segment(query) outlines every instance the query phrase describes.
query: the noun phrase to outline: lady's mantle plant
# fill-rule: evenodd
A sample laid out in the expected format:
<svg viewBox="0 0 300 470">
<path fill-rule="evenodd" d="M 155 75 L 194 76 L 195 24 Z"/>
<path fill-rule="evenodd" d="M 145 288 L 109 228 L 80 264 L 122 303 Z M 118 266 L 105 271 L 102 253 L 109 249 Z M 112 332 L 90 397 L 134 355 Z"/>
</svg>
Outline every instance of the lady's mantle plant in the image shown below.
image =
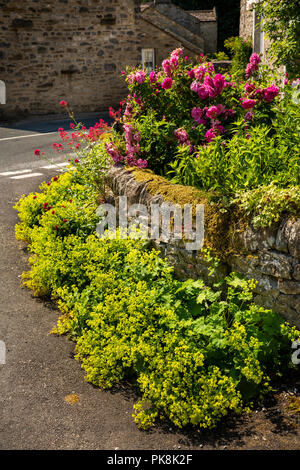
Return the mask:
<svg viewBox="0 0 300 470">
<path fill-rule="evenodd" d="M 86 380 L 102 388 L 110 388 L 124 380 L 130 380 L 140 392 L 140 401 L 134 406 L 134 419 L 144 429 L 165 418 L 178 427 L 189 425 L 211 429 L 228 414 L 248 411 L 254 401 L 259 400 L 270 391 L 274 378 L 291 367 L 291 344 L 300 334 L 275 313 L 253 304 L 252 295 L 253 283 L 232 275 L 225 279 L 223 286 L 215 285 L 214 291 L 201 280 L 181 282 L 175 279 L 172 267 L 154 251 L 148 251 L 144 240 L 134 239 L 107 238 L 99 239 L 94 232 L 97 221 L 97 189 L 86 176 L 86 167 L 80 164 L 74 171 L 53 178 L 49 185 L 44 183 L 39 192 L 22 197 L 16 206 L 21 220 L 16 229 L 17 238 L 27 241 L 32 255 L 30 259 L 31 270 L 23 275 L 24 283 L 38 295 L 51 297 L 57 302 L 62 314 L 53 333 L 68 334 L 76 343 L 76 355 L 86 373 Z"/>
</svg>

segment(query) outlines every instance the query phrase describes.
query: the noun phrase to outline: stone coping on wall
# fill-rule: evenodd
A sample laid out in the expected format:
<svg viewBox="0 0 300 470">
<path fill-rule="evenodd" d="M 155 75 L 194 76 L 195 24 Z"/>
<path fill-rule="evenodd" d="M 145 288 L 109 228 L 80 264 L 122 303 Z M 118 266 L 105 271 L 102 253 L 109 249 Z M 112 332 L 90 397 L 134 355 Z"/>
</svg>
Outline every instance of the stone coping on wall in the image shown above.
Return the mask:
<svg viewBox="0 0 300 470">
<path fill-rule="evenodd" d="M 254 301 L 283 315 L 286 319 L 300 328 L 300 219 L 286 217 L 270 227 L 255 230 L 250 225 L 246 226 L 238 220 L 232 220 L 224 218 L 228 228 L 224 236 L 228 245 L 226 254 L 213 276 L 209 275 L 210 267 L 202 252 L 186 250 L 183 240 L 175 240 L 171 238 L 167 243 L 161 239 L 151 241 L 152 245 L 162 253 L 174 267 L 176 276 L 181 279 L 194 278 L 203 278 L 209 285 L 232 271 L 238 272 L 247 278 L 257 280 L 257 285 L 254 291 Z M 159 191 L 159 184 L 155 195 L 148 187 L 152 179 L 151 174 L 145 171 L 145 177 L 136 179 L 135 172 L 129 171 L 121 167 L 114 167 L 108 173 L 106 181 L 111 193 L 113 202 L 117 204 L 119 196 L 127 196 L 128 205 L 137 204 L 144 204 L 150 212 L 151 204 L 161 204 L 167 200 Z M 223 230 L 225 225 L 220 224 L 216 230 Z M 212 235 L 208 233 L 205 237 L 204 248 L 208 237 Z"/>
</svg>

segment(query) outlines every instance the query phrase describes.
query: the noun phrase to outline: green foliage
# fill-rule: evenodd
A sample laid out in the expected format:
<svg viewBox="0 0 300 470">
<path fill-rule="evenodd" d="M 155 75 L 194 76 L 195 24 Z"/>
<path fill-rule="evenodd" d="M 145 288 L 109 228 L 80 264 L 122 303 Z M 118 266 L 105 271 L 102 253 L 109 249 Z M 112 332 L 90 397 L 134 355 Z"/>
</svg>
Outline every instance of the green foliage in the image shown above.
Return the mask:
<svg viewBox="0 0 300 470">
<path fill-rule="evenodd" d="M 271 41 L 271 44 L 268 52 L 276 65 L 285 65 L 291 77 L 299 78 L 300 72 L 300 43 L 299 39 L 300 33 L 300 12 L 298 0 L 263 0 L 254 5 L 262 19 L 261 26 L 262 30 L 266 32 Z"/>
<path fill-rule="evenodd" d="M 186 185 L 191 185 L 207 191 L 212 190 L 230 196 L 238 191 L 254 189 L 263 184 L 275 184 L 282 187 L 290 185 L 300 185 L 299 145 L 299 137 L 295 132 L 294 141 L 286 140 L 284 134 L 272 134 L 271 129 L 264 126 L 256 126 L 249 130 L 249 135 L 245 136 L 243 132 L 237 132 L 225 146 L 221 137 L 216 138 L 209 146 L 204 147 L 198 152 L 197 157 L 190 155 L 187 147 L 182 147 L 178 150 L 175 161 L 171 164 L 173 179 L 176 183 L 181 182 Z"/>
<path fill-rule="evenodd" d="M 263 185 L 260 187 L 251 191 L 241 192 L 233 202 L 233 204 L 237 204 L 240 209 L 251 219 L 253 227 L 256 228 L 270 226 L 272 223 L 280 221 L 283 216 L 288 214 L 296 216 L 300 216 L 300 190 L 299 186 L 292 187 L 285 189 L 276 187 L 273 183 L 269 185 Z"/>
<path fill-rule="evenodd" d="M 231 72 L 233 76 L 236 80 L 243 80 L 245 76 L 245 70 L 252 52 L 252 44 L 251 40 L 244 40 L 243 38 L 236 36 L 238 37 L 231 37 L 225 40 L 224 45 L 230 52 L 231 57 L 232 61 L 231 66 Z"/>
<path fill-rule="evenodd" d="M 91 144 L 85 153 L 81 151 L 80 158 L 80 162 L 77 166 L 77 173 L 80 174 L 80 179 L 84 184 L 94 188 L 104 199 L 105 197 L 106 190 L 103 176 L 110 166 L 111 166 L 112 162 L 107 153 L 105 147 L 105 143 L 109 138 L 110 133 L 106 133 L 102 135 L 101 142 L 95 142 L 92 146 Z M 79 177 L 77 174 L 77 178 Z"/>
<path fill-rule="evenodd" d="M 219 51 L 221 52 L 218 52 L 213 55 L 214 57 L 214 59 L 222 61 L 230 60 L 229 56 L 223 51 Z"/>
<path fill-rule="evenodd" d="M 19 213 L 20 222 L 16 227 L 16 234 L 17 238 L 31 242 L 31 234 L 41 227 L 49 232 L 63 237 L 69 234 L 81 235 L 87 235 L 94 232 L 96 221 L 100 219 L 96 216 L 96 203 L 97 193 L 94 187 L 87 184 L 83 186 L 81 178 L 78 173 L 69 172 L 53 178 L 50 183 L 42 183 L 40 187 L 41 192 L 34 193 L 29 196 L 23 195 L 15 206 Z"/>
<path fill-rule="evenodd" d="M 31 259 L 31 271 L 24 276 L 25 284 L 35 291 L 36 295 L 48 295 L 57 300 L 63 314 L 53 332 L 70 335 L 76 343 L 76 356 L 81 362 L 86 374 L 86 380 L 102 388 L 109 388 L 127 378 L 139 388 L 141 399 L 135 406 L 135 421 L 143 428 L 149 427 L 158 419 L 167 419 L 180 428 L 188 424 L 211 429 L 228 413 L 247 411 L 252 402 L 270 391 L 270 378 L 291 366 L 291 342 L 300 336 L 300 332 L 291 327 L 278 315 L 252 303 L 253 282 L 245 280 L 234 274 L 225 279 L 225 284 L 207 288 L 202 280 L 181 282 L 173 277 L 173 268 L 153 250 L 148 252 L 145 241 L 139 239 L 99 238 L 87 230 L 67 230 L 62 232 L 55 230 L 49 211 L 43 213 L 41 206 L 45 199 L 59 210 L 71 193 L 73 200 L 68 207 L 70 218 L 77 221 L 77 213 L 86 196 L 86 188 L 77 181 L 76 173 L 62 176 L 49 186 L 43 185 L 39 202 L 30 195 L 17 204 L 22 227 L 17 229 L 18 237 L 30 241 L 30 249 L 34 254 Z M 84 207 L 86 224 L 95 225 L 95 204 L 91 202 L 91 211 Z M 205 259 L 211 259 L 206 251 Z"/>
<path fill-rule="evenodd" d="M 285 81 L 283 87 L 281 78 L 277 77 L 265 66 L 260 64 L 260 57 L 252 53 L 247 69 L 248 80 L 245 80 L 245 70 L 251 51 L 251 45 L 238 37 L 232 37 L 226 43 L 233 53 L 233 75 L 216 73 L 212 64 L 203 57 L 199 58 L 198 64 L 191 64 L 181 48 L 177 49 L 154 71 L 148 75 L 145 71 L 128 68 L 127 80 L 129 93 L 124 103 L 124 111 L 113 131 L 107 150 L 116 163 L 122 162 L 144 168 L 146 163 L 155 173 L 169 178 L 172 182 L 192 186 L 230 200 L 243 190 L 247 191 L 272 183 L 281 188 L 299 185 L 300 166 L 299 159 L 300 140 L 299 87 L 296 82 Z"/>
</svg>

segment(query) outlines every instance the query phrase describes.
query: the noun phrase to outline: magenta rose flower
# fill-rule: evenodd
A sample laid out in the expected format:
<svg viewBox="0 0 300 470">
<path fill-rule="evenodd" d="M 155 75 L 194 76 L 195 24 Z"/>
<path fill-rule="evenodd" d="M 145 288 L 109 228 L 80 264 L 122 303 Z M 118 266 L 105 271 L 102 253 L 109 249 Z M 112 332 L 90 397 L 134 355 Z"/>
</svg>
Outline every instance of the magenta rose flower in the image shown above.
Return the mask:
<svg viewBox="0 0 300 470">
<path fill-rule="evenodd" d="M 247 82 L 244 87 L 244 88 L 247 94 L 248 93 L 252 93 L 250 92 L 254 91 L 255 87 L 255 84 L 253 83 L 249 83 Z"/>
<path fill-rule="evenodd" d="M 170 89 L 171 87 L 172 89 L 173 81 L 170 77 L 168 77 L 164 79 L 161 85 L 162 88 L 166 90 Z"/>
<path fill-rule="evenodd" d="M 196 107 L 192 109 L 191 114 L 191 115 L 195 121 L 197 121 L 202 118 L 203 114 L 203 110 L 199 107 Z"/>
<path fill-rule="evenodd" d="M 170 77 L 172 72 L 171 69 L 171 64 L 169 60 L 167 59 L 162 62 L 162 67 L 165 73 L 168 77 Z"/>
<path fill-rule="evenodd" d="M 255 100 L 251 99 L 247 99 L 243 101 L 242 104 L 243 109 L 252 109 L 255 105 L 256 104 Z"/>
<path fill-rule="evenodd" d="M 155 72 L 153 70 L 149 75 L 149 79 L 151 83 L 155 83 L 157 80 L 157 76 Z"/>
<path fill-rule="evenodd" d="M 206 112 L 206 116 L 211 119 L 215 119 L 219 114 L 219 110 L 218 107 L 213 105 L 213 106 L 210 107 Z"/>
<path fill-rule="evenodd" d="M 279 87 L 275 86 L 276 85 L 271 85 L 271 86 L 263 90 L 263 97 L 264 101 L 268 102 L 272 102 L 277 95 L 278 95 L 280 90 Z"/>
<path fill-rule="evenodd" d="M 250 58 L 249 62 L 254 65 L 257 66 L 261 61 L 261 60 L 258 54 L 257 53 L 253 53 L 250 57 Z"/>
</svg>

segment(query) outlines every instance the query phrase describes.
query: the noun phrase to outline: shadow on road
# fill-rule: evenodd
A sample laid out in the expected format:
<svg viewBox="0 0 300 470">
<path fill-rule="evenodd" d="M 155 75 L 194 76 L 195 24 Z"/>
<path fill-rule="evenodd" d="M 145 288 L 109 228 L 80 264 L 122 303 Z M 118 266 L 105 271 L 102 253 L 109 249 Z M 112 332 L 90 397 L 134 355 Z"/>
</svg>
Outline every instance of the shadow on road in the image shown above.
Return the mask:
<svg viewBox="0 0 300 470">
<path fill-rule="evenodd" d="M 68 117 L 60 115 L 58 116 L 45 116 L 35 117 L 37 116 L 30 117 L 24 120 L 12 123 L 0 123 L 0 127 L 7 129 L 11 129 L 36 132 L 39 133 L 43 133 L 56 132 L 58 128 L 62 128 L 66 130 L 70 130 L 70 125 L 73 121 Z M 111 119 L 108 112 L 98 112 L 100 113 L 84 114 L 80 114 L 75 117 L 76 121 L 80 123 L 87 128 L 92 127 L 101 119 L 110 124 L 113 123 Z"/>
</svg>

